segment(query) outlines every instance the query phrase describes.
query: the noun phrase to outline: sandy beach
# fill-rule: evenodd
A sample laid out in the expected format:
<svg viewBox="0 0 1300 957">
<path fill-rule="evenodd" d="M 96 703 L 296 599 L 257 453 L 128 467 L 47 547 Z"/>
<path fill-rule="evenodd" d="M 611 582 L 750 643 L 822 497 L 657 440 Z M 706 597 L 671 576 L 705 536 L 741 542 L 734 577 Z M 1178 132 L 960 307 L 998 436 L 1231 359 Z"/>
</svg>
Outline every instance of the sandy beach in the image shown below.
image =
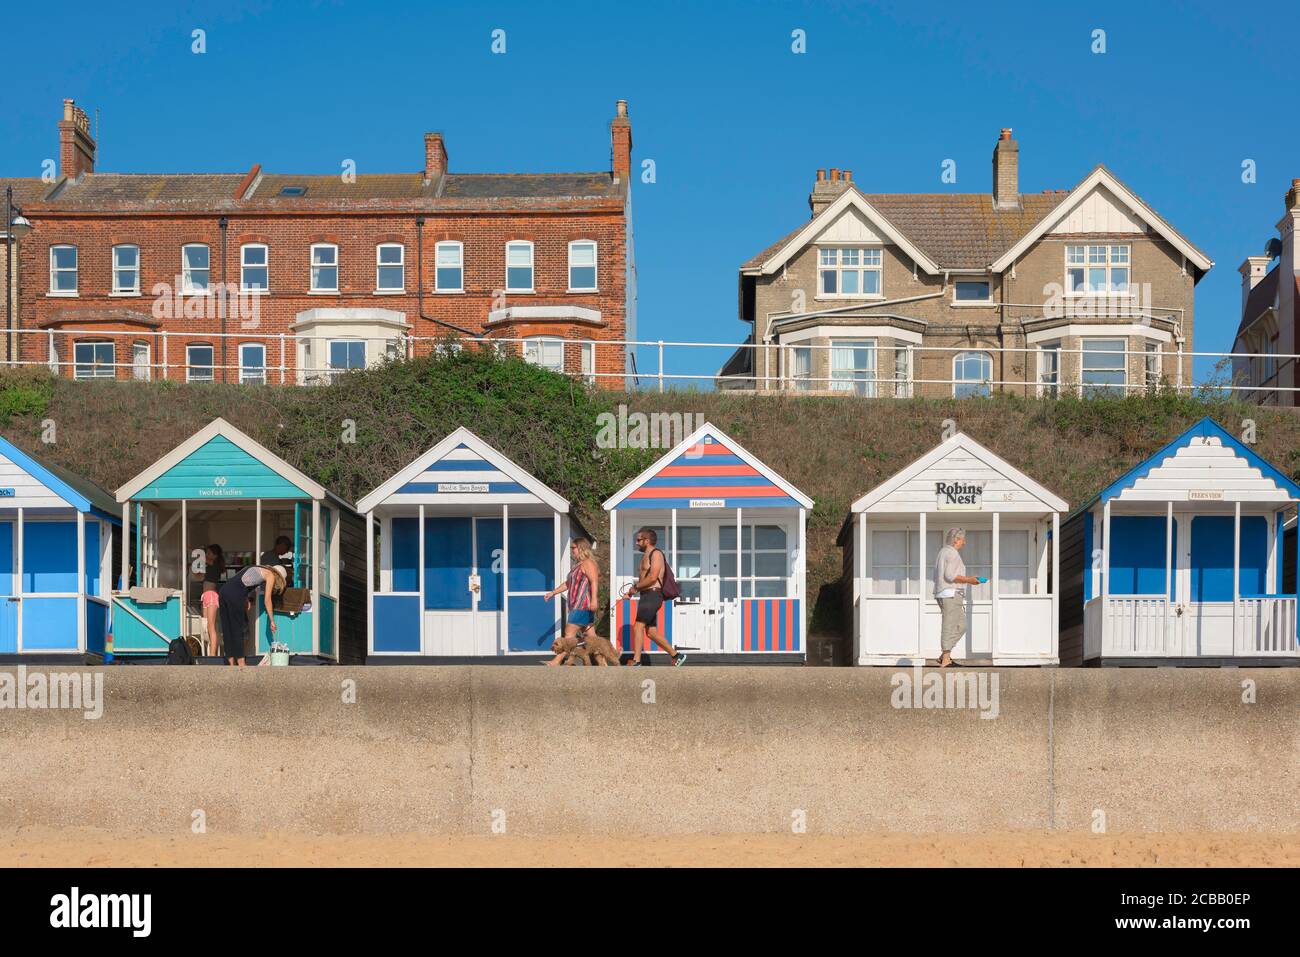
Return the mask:
<svg viewBox="0 0 1300 957">
<path fill-rule="evenodd" d="M 846 836 L 765 834 L 535 837 L 513 835 L 470 837 L 421 834 L 343 835 L 284 833 L 217 835 L 140 836 L 90 829 L 24 829 L 0 833 L 0 866 L 36 867 L 337 866 L 607 866 L 630 867 L 685 866 L 816 866 L 1199 867 L 1203 866 L 1300 867 L 1300 834 L 1220 833 L 1102 835 L 1031 832 L 972 834 L 876 834 Z"/>
</svg>

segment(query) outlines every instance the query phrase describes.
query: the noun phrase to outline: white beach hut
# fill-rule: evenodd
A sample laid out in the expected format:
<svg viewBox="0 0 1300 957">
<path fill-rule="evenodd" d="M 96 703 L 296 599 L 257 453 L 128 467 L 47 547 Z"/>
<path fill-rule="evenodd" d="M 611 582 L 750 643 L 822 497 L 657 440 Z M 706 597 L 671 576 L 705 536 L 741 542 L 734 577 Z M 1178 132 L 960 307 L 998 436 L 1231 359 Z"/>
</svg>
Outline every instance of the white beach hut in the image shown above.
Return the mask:
<svg viewBox="0 0 1300 957">
<path fill-rule="evenodd" d="M 967 533 L 963 557 L 969 575 L 988 577 L 988 584 L 966 587 L 967 632 L 952 653 L 956 659 L 984 659 L 998 665 L 1044 665 L 1058 663 L 1059 521 L 1067 503 L 965 434 L 959 432 L 853 503 L 839 536 L 852 582 L 853 661 L 861 665 L 917 664 L 940 656 L 940 611 L 932 590 L 932 564 L 948 527 L 964 527 Z"/>
</svg>

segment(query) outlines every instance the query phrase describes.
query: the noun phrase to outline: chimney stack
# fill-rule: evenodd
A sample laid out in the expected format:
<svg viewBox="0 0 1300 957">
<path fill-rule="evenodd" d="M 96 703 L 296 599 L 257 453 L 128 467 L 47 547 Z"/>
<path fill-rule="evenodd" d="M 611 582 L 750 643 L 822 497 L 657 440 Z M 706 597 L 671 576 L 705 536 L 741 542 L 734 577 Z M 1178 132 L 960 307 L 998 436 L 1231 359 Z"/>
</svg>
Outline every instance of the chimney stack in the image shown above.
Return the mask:
<svg viewBox="0 0 1300 957">
<path fill-rule="evenodd" d="M 829 177 L 825 169 L 817 169 L 814 188 L 809 198 L 811 213 L 814 218 L 839 197 L 844 192 L 853 185 L 851 171 L 847 169 L 829 168 Z"/>
<path fill-rule="evenodd" d="M 64 99 L 63 104 L 63 119 L 58 123 L 60 143 L 60 173 L 74 179 L 79 177 L 84 173 L 94 173 L 96 144 L 90 133 L 89 120 L 85 111 L 75 105 L 74 99 Z"/>
<path fill-rule="evenodd" d="M 1239 269 L 1242 276 L 1241 300 L 1243 317 L 1250 293 L 1268 273 L 1268 267 L 1272 257 L 1267 255 L 1247 257 Z"/>
<path fill-rule="evenodd" d="M 448 156 L 442 132 L 427 132 L 424 137 L 425 143 L 425 162 L 424 177 L 428 182 L 440 178 L 446 174 L 448 166 Z"/>
<path fill-rule="evenodd" d="M 1002 128 L 992 158 L 992 185 L 993 205 L 995 209 L 1017 208 L 1021 205 L 1018 190 L 1018 144 L 1012 137 L 1012 129 Z"/>
<path fill-rule="evenodd" d="M 1286 194 L 1285 201 L 1285 205 L 1286 209 L 1291 209 L 1295 207 L 1300 196 L 1300 179 L 1293 179 L 1290 188 Z"/>
<path fill-rule="evenodd" d="M 632 136 L 631 124 L 628 115 L 627 100 L 616 100 L 616 115 L 610 124 L 611 142 L 611 169 L 613 178 L 618 182 L 629 182 L 631 166 Z"/>
</svg>

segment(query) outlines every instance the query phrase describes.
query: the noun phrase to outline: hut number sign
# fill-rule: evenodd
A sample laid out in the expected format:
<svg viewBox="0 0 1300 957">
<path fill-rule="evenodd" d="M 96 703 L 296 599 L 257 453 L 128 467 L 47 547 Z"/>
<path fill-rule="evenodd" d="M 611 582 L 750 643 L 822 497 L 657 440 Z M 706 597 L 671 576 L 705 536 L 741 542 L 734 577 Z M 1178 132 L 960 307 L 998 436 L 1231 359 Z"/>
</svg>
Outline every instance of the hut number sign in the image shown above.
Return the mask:
<svg viewBox="0 0 1300 957">
<path fill-rule="evenodd" d="M 489 492 L 489 485 L 486 483 L 437 483 L 437 493 L 485 493 Z"/>
<path fill-rule="evenodd" d="M 953 482 L 935 481 L 936 507 L 941 510 L 979 510 L 982 506 L 984 485 L 979 483 L 951 481 Z"/>
</svg>

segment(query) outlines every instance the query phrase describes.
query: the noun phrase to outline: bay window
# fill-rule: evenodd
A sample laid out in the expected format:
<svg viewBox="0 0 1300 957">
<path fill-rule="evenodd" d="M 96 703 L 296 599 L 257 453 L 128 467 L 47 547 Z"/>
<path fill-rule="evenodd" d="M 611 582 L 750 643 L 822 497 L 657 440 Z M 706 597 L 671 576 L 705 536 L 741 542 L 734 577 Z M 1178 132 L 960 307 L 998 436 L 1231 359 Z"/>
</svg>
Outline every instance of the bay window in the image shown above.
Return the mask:
<svg viewBox="0 0 1300 957">
<path fill-rule="evenodd" d="M 1126 391 L 1126 344 L 1124 339 L 1083 339 L 1081 380 L 1083 395 L 1088 396 L 1107 395 L 1122 396 Z"/>
</svg>

